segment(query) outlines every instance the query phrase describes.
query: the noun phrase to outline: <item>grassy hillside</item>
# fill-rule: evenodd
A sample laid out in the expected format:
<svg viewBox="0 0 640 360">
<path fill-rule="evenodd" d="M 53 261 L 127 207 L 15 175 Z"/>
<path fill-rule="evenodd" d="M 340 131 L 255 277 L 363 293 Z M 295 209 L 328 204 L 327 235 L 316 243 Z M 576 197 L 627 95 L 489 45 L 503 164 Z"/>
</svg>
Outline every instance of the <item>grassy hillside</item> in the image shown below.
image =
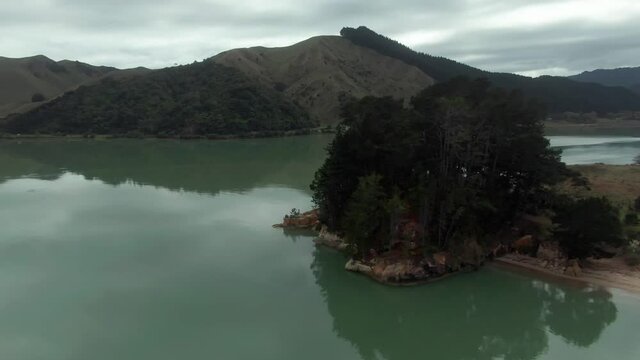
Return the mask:
<svg viewBox="0 0 640 360">
<path fill-rule="evenodd" d="M 109 67 L 94 66 L 74 61 L 64 61 L 56 62 L 42 55 L 33 57 L 16 59 L 0 57 L 0 118 L 4 117 L 11 113 L 24 112 L 40 105 L 45 101 L 57 97 L 65 92 L 76 88 L 80 85 L 99 79 L 108 74 L 116 71 L 117 69 Z M 42 94 L 41 99 L 33 99 L 35 94 Z M 43 99 L 44 101 L 31 101 Z"/>
<path fill-rule="evenodd" d="M 576 81 L 585 82 L 596 83 L 609 86 L 620 86 L 628 88 L 639 94 L 640 94 L 640 67 L 636 67 L 632 68 L 602 69 L 591 71 L 587 71 L 577 75 L 571 76 L 569 78 Z"/>
<path fill-rule="evenodd" d="M 551 112 L 587 112 L 596 111 L 602 113 L 629 110 L 640 110 L 640 96 L 626 88 L 616 87 L 608 87 L 598 84 L 577 82 L 566 78 L 545 76 L 537 78 L 533 78 L 505 73 L 493 73 L 485 71 L 441 57 L 437 57 L 417 52 L 395 41 L 378 34 L 365 27 L 356 28 L 345 28 L 341 31 L 341 35 L 355 44 L 372 49 L 383 55 L 393 57 L 418 68 L 438 81 L 445 81 L 458 76 L 467 76 L 472 78 L 486 77 L 495 85 L 502 87 L 514 89 L 521 89 L 525 95 L 538 99 L 547 106 L 547 110 Z"/>
<path fill-rule="evenodd" d="M 568 186 L 566 183 L 565 192 L 582 197 L 595 196 L 605 196 L 621 207 L 625 208 L 632 205 L 636 198 L 640 197 L 640 166 L 634 165 L 614 165 L 592 164 L 590 165 L 577 165 L 571 166 L 571 169 L 576 170 L 587 178 L 589 182 L 589 189 Z"/>
<path fill-rule="evenodd" d="M 417 68 L 398 60 L 354 44 L 347 40 L 337 36 L 320 36 L 285 48 L 268 48 L 260 47 L 227 51 L 213 58 L 213 61 L 236 68 L 265 85 L 278 90 L 308 111 L 313 119 L 325 123 L 336 123 L 339 119 L 341 102 L 351 97 L 360 98 L 368 95 L 379 96 L 391 96 L 407 100 L 420 91 L 433 83 L 433 79 Z"/>
<path fill-rule="evenodd" d="M 80 87 L 25 114 L 10 117 L 3 127 L 5 132 L 29 134 L 137 134 L 167 136 L 223 134 L 237 134 L 251 132 L 285 131 L 306 128 L 313 126 L 305 112 L 285 98 L 280 92 L 257 84 L 237 70 L 209 61 L 159 70 L 138 76 L 126 77 L 108 77 L 93 85 Z"/>
</svg>

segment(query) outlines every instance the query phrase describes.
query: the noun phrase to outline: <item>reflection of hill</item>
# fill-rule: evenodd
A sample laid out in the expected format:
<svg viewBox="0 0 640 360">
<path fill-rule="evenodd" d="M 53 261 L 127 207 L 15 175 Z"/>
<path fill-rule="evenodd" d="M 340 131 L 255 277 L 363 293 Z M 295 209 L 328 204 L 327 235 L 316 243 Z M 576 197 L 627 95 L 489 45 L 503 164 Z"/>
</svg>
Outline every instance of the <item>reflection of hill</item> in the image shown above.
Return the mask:
<svg viewBox="0 0 640 360">
<path fill-rule="evenodd" d="M 114 185 L 126 182 L 162 187 L 174 190 L 182 190 L 216 194 L 220 191 L 244 191 L 260 185 L 282 185 L 306 191 L 314 173 L 324 159 L 326 143 L 331 139 L 327 136 L 310 136 L 272 139 L 221 141 L 124 140 L 96 141 L 68 140 L 0 141 L 0 181 L 25 176 L 41 178 L 54 178 L 66 172 L 76 173 Z"/>
<path fill-rule="evenodd" d="M 598 292 L 581 292 L 576 289 L 565 290 L 514 276 L 487 277 L 487 273 L 478 273 L 420 288 L 392 289 L 374 284 L 359 278 L 349 281 L 350 274 L 343 272 L 344 260 L 324 250 L 316 250 L 313 268 L 318 283 L 322 288 L 329 311 L 332 316 L 336 334 L 352 343 L 359 351 L 363 359 L 376 359 L 378 354 L 389 360 L 417 359 L 421 357 L 439 359 L 534 359 L 545 351 L 548 345 L 547 333 L 548 329 L 576 345 L 588 346 L 597 340 L 605 327 L 615 321 L 617 310 L 608 293 Z"/>
</svg>

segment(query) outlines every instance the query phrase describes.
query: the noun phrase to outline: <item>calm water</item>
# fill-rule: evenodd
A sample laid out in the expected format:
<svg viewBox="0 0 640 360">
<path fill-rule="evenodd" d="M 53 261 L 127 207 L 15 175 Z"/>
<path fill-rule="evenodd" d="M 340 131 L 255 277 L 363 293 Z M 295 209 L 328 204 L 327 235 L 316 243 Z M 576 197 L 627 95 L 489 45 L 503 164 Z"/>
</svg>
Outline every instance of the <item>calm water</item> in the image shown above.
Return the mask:
<svg viewBox="0 0 640 360">
<path fill-rule="evenodd" d="M 602 163 L 619 165 L 630 164 L 634 162 L 634 158 L 640 154 L 640 138 L 636 137 L 591 136 L 590 137 L 580 136 L 549 136 L 551 146 L 557 147 L 563 150 L 563 161 L 569 164 L 579 164 Z"/>
<path fill-rule="evenodd" d="M 516 359 L 640 359 L 640 299 L 624 293 L 582 289 L 493 268 L 423 287 L 391 289 L 342 270 L 345 259 L 335 252 L 315 247 L 307 233 L 285 233 L 270 226 L 292 207 L 307 208 L 311 205 L 307 185 L 323 158 L 328 137 L 303 137 L 282 139 L 210 142 L 146 141 L 0 141 L 0 360 L 59 360 L 292 359 Z"/>
</svg>

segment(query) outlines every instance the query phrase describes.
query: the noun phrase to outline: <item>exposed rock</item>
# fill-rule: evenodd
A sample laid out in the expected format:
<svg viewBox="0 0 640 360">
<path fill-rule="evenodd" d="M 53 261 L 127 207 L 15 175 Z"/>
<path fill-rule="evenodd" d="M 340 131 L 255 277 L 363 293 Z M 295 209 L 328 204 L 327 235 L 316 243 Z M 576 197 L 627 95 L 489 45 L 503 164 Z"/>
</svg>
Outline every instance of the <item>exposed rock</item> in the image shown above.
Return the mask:
<svg viewBox="0 0 640 360">
<path fill-rule="evenodd" d="M 512 245 L 513 248 L 516 253 L 526 255 L 531 255 L 535 254 L 536 248 L 538 244 L 537 243 L 532 235 L 526 235 L 515 241 Z"/>
<path fill-rule="evenodd" d="M 461 264 L 470 265 L 477 267 L 481 266 L 486 258 L 484 249 L 481 247 L 475 238 L 466 239 L 460 252 L 459 253 Z"/>
<path fill-rule="evenodd" d="M 440 265 L 445 267 L 449 265 L 452 261 L 452 257 L 450 253 L 446 252 L 441 252 L 433 254 L 433 258 L 436 264 L 436 265 Z"/>
<path fill-rule="evenodd" d="M 565 275 L 576 277 L 580 277 L 582 274 L 582 270 L 579 264 L 578 260 L 570 260 L 567 262 L 567 266 L 564 272 Z"/>
<path fill-rule="evenodd" d="M 354 259 L 350 259 L 345 265 L 345 270 L 349 271 L 362 273 L 365 274 L 369 274 L 373 272 L 373 268 L 370 266 L 365 264 L 360 261 Z"/>
<path fill-rule="evenodd" d="M 567 257 L 561 249 L 557 242 L 542 242 L 539 246 L 536 255 L 540 262 L 542 267 L 549 269 L 557 271 L 561 271 L 567 261 Z"/>
<path fill-rule="evenodd" d="M 389 283 L 399 283 L 405 281 L 423 280 L 429 277 L 428 273 L 421 265 L 417 265 L 409 259 L 399 259 L 394 261 L 390 261 L 385 259 L 378 259 L 372 268 L 371 276 L 379 281 Z"/>
<path fill-rule="evenodd" d="M 299 215 L 286 215 L 283 220 L 283 223 L 281 224 L 274 225 L 274 227 L 291 228 L 306 229 L 312 229 L 320 224 L 319 218 L 319 214 L 318 210 L 312 210 Z"/>
<path fill-rule="evenodd" d="M 322 226 L 318 236 L 314 241 L 314 243 L 326 246 L 335 249 L 339 251 L 345 251 L 349 249 L 349 244 L 342 238 L 336 234 L 329 231 L 326 226 Z"/>
<path fill-rule="evenodd" d="M 508 252 L 506 247 L 501 243 L 497 243 L 492 246 L 490 251 L 487 257 L 490 258 L 496 258 L 501 257 L 507 254 Z"/>
</svg>

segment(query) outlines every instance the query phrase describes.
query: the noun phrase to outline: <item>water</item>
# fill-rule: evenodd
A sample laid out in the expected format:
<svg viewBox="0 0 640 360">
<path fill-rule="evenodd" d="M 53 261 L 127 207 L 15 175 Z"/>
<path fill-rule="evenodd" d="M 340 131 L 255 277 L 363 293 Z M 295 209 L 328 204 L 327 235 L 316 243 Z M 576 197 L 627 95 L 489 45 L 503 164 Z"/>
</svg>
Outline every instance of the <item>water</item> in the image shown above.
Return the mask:
<svg viewBox="0 0 640 360">
<path fill-rule="evenodd" d="M 323 159 L 327 136 L 240 141 L 194 142 L 140 140 L 86 141 L 0 141 L 0 360 L 50 360 L 301 359 L 521 359 L 640 359 L 640 298 L 618 291 L 592 290 L 493 268 L 416 288 L 390 288 L 343 270 L 345 257 L 332 251 L 315 247 L 309 234 L 270 228 L 290 209 L 310 207 L 308 184 Z"/>
<path fill-rule="evenodd" d="M 601 163 L 619 165 L 632 164 L 635 157 L 640 155 L 640 138 L 636 137 L 606 136 L 548 136 L 552 147 L 556 147 L 562 149 L 562 160 L 568 164 L 582 164 Z"/>
</svg>

